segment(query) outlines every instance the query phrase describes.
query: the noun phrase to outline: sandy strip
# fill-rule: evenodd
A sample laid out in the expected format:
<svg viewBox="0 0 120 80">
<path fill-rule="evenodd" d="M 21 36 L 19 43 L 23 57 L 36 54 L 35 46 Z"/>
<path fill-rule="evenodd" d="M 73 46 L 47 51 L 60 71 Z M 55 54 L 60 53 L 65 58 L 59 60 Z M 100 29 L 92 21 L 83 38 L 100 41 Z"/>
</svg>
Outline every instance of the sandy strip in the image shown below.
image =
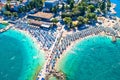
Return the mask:
<svg viewBox="0 0 120 80">
<path fill-rule="evenodd" d="M 60 62 L 67 56 L 68 51 L 69 51 L 74 47 L 72 46 L 76 46 L 74 45 L 78 43 L 81 41 L 91 37 L 96 36 L 95 34 L 91 35 L 90 35 L 84 38 L 81 38 L 72 42 L 71 43 L 67 48 L 66 46 L 66 51 L 65 49 L 59 59 L 57 59 L 56 63 L 55 68 L 57 71 L 61 71 L 59 70 L 60 68 L 60 64 L 61 66 Z M 105 33 L 103 32 L 102 32 L 97 35 L 105 36 Z"/>
</svg>

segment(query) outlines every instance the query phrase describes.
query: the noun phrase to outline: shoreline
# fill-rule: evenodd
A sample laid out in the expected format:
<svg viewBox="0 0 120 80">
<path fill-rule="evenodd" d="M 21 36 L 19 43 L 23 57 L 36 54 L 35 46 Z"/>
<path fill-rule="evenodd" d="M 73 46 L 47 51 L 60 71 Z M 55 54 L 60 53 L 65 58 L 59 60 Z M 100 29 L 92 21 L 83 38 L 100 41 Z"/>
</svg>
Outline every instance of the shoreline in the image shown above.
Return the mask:
<svg viewBox="0 0 120 80">
<path fill-rule="evenodd" d="M 29 57 L 29 54 L 26 54 L 29 58 L 26 58 L 25 63 L 24 65 L 24 61 L 23 63 L 23 67 L 25 65 L 25 67 L 21 68 L 21 72 L 22 71 L 20 75 L 21 76 L 15 76 L 19 78 L 17 79 L 25 78 L 26 79 L 27 78 L 31 80 L 32 78 L 32 80 L 36 78 L 36 74 L 38 74 L 38 71 L 41 70 L 42 65 L 44 64 L 45 56 L 44 51 L 41 50 L 38 43 L 37 44 L 37 40 L 33 37 L 32 36 L 28 31 L 25 31 L 15 28 L 14 25 L 10 24 L 7 26 L 13 26 L 7 31 L 5 31 L 5 35 L 10 35 L 10 37 L 14 36 L 12 37 L 15 38 L 24 44 L 25 44 L 26 48 L 26 50 L 25 51 L 28 49 L 32 47 L 32 49 L 28 50 L 30 54 L 30 50 L 32 55 L 33 56 Z M 26 60 L 29 60 L 29 59 L 31 60 L 27 62 L 29 63 L 26 63 Z M 34 62 L 32 61 L 37 61 L 33 63 L 35 63 L 36 64 L 31 64 Z M 15 32 L 15 36 L 13 35 Z M 20 33 L 20 38 L 19 36 Z M 27 73 L 25 74 L 22 73 Z M 29 47 L 27 47 L 28 45 Z M 23 52 L 25 53 L 27 52 L 25 52 Z M 28 42 L 25 42 L 26 41 Z M 29 45 L 30 43 L 30 46 Z M 33 51 L 34 50 L 36 51 Z"/>
<path fill-rule="evenodd" d="M 77 73 L 76 68 L 78 68 L 80 67 L 81 64 L 79 66 L 79 67 L 76 67 L 72 68 L 72 67 L 71 64 L 75 66 L 74 64 L 76 64 L 77 66 L 79 58 L 78 55 L 75 55 L 76 56 L 78 57 L 76 57 L 75 58 L 75 59 L 72 60 L 72 61 L 72 64 L 70 60 L 73 58 L 74 58 L 74 56 L 73 55 L 75 54 L 72 54 L 71 56 L 71 53 L 67 51 L 65 54 L 68 54 L 64 56 L 59 59 L 60 60 L 62 60 L 58 62 L 57 60 L 58 63 L 56 64 L 59 64 L 57 68 L 58 69 L 64 73 L 65 70 L 66 75 L 64 76 L 67 76 L 68 78 L 68 76 L 73 79 L 72 77 L 75 76 L 76 73 L 73 73 L 73 71 L 76 71 Z M 100 37 L 105 37 L 106 40 L 104 40 L 104 38 L 103 39 L 102 41 L 106 41 L 107 39 L 107 41 L 110 45 L 109 41 L 111 41 L 112 37 L 108 35 L 106 35 L 99 33 L 101 34 L 86 37 L 82 39 L 79 40 L 79 41 L 75 41 L 75 47 L 78 42 L 79 42 L 79 44 L 85 44 L 87 42 L 88 45 L 89 41 L 86 40 L 86 41 L 82 43 L 82 40 L 87 39 L 90 37 L 90 41 L 92 41 L 92 38 L 91 37 L 95 38 L 94 37 L 96 38 L 96 36 L 98 36 L 98 38 Z M 82 65 L 82 69 L 79 70 L 81 70 L 85 69 L 84 68 Z M 78 49 L 75 53 L 79 52 Z M 101 41 L 99 42 L 99 40 L 98 41 L 100 44 L 101 44 Z M 91 49 L 93 48 L 94 50 L 94 45 Z M 82 64 L 82 62 L 83 60 L 80 59 L 81 61 Z M 72 71 L 71 73 L 71 69 L 74 69 Z M 83 55 L 82 58 L 83 59 L 84 59 Z M 75 61 L 77 62 L 75 63 L 73 63 Z M 80 45 L 81 47 L 80 48 L 83 46 L 81 45 Z M 78 45 L 77 48 L 79 49 Z M 107 42 L 106 44 L 108 45 Z M 88 61 L 87 63 L 89 64 Z M 96 40 L 96 41 L 98 40 L 94 39 Z M 97 46 L 96 48 L 98 48 Z M 84 51 L 83 53 L 85 53 Z M 80 55 L 82 54 L 78 54 Z M 69 57 L 70 54 L 70 58 Z M 69 67 L 70 65 L 71 67 Z M 69 72 L 70 70 L 70 74 Z M 111 43 L 112 45 L 112 42 Z M 72 46 L 71 47 L 72 49 Z M 66 63 L 67 62 L 69 63 Z M 65 66 L 67 67 L 64 67 Z M 78 58 L 78 60 L 77 59 Z"/>
<path fill-rule="evenodd" d="M 8 24 L 5 28 L 1 28 L 0 31 L 0 33 L 4 32 L 10 29 L 12 25 L 13 24 Z"/>
<path fill-rule="evenodd" d="M 23 34 L 32 40 L 32 44 L 33 43 L 35 48 L 40 52 L 43 54 L 44 54 L 45 59 L 46 57 L 46 51 L 43 51 L 45 50 L 41 48 L 39 43 L 28 31 L 17 29 L 19 28 L 12 27 L 12 29 L 19 32 Z M 39 73 L 39 72 L 42 68 L 42 66 L 38 65 L 40 66 L 36 66 L 35 70 L 33 71 L 34 73 L 35 74 L 31 73 L 31 77 L 32 79 L 36 79 Z M 41 64 L 44 65 L 46 63 Z M 28 79 L 29 79 L 29 78 L 28 77 Z"/>
<path fill-rule="evenodd" d="M 34 44 L 36 49 L 39 50 L 46 55 L 46 51 L 45 53 L 44 49 L 41 48 L 38 41 L 27 31 L 18 29 L 19 28 L 12 28 L 13 30 L 18 31 L 28 37 L 33 41 L 33 45 Z"/>
<path fill-rule="evenodd" d="M 59 65 L 61 64 L 59 64 L 67 55 L 67 54 L 72 48 L 74 46 L 79 42 L 80 42 L 85 39 L 93 36 L 91 35 L 89 36 L 88 36 L 85 38 L 81 38 L 73 42 L 67 47 L 66 46 L 66 50 L 64 50 L 62 55 L 61 55 L 59 59 L 58 58 L 56 62 L 55 69 L 58 71 L 62 71 L 58 68 L 61 67 Z"/>
<path fill-rule="evenodd" d="M 68 47 L 67 45 L 66 50 L 64 50 L 62 55 L 61 55 L 59 59 L 57 59 L 56 63 L 55 68 L 57 71 L 61 71 L 59 68 L 61 67 L 59 66 L 61 61 L 67 56 L 67 54 L 73 47 L 74 46 L 78 43 L 81 42 L 81 41 L 91 37 L 98 36 L 98 35 L 102 36 L 106 36 L 107 35 L 103 32 L 102 32 L 97 35 L 93 34 L 94 35 L 90 35 L 86 37 L 78 39 L 79 40 L 73 41 Z"/>
</svg>

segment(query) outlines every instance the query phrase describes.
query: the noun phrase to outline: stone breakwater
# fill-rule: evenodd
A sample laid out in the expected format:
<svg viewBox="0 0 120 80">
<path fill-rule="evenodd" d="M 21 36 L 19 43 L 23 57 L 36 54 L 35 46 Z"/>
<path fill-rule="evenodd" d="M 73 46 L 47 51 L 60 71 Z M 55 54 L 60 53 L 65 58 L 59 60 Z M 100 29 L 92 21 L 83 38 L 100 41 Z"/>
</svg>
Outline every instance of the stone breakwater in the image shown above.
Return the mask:
<svg viewBox="0 0 120 80">
<path fill-rule="evenodd" d="M 10 23 L 8 26 L 2 29 L 0 29 L 0 33 L 4 32 L 10 29 L 12 26 Z"/>
</svg>

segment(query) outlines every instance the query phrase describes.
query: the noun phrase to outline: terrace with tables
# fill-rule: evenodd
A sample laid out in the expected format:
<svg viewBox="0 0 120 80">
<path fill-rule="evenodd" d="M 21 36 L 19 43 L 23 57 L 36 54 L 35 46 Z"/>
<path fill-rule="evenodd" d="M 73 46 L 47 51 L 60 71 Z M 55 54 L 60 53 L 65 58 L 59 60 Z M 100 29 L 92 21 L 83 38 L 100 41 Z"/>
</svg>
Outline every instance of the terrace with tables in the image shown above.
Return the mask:
<svg viewBox="0 0 120 80">
<path fill-rule="evenodd" d="M 50 28 L 53 24 L 49 22 L 40 21 L 36 20 L 29 19 L 28 22 L 30 25 L 34 25 L 38 27 L 38 28 L 41 27 L 46 28 Z"/>
</svg>

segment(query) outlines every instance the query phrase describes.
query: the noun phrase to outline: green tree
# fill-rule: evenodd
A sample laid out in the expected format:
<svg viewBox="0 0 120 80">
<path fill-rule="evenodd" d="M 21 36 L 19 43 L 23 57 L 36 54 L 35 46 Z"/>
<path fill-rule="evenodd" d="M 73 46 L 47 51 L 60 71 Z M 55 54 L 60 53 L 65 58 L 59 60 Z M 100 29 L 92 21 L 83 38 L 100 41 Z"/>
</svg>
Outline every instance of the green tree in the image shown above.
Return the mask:
<svg viewBox="0 0 120 80">
<path fill-rule="evenodd" d="M 79 4 L 79 5 L 84 6 L 88 6 L 87 1 L 84 1 Z"/>
<path fill-rule="evenodd" d="M 81 22 L 78 23 L 79 27 L 80 26 L 84 24 Z"/>
<path fill-rule="evenodd" d="M 30 2 L 27 6 L 30 11 L 32 8 L 30 4 Z"/>
<path fill-rule="evenodd" d="M 51 10 L 53 13 L 57 13 L 58 7 L 59 6 L 56 6 L 51 9 Z"/>
<path fill-rule="evenodd" d="M 34 1 L 32 1 L 28 4 L 30 4 L 32 10 L 34 7 Z"/>
<path fill-rule="evenodd" d="M 38 9 L 42 8 L 43 5 L 42 0 L 33 0 L 34 4 L 34 7 Z"/>
<path fill-rule="evenodd" d="M 94 12 L 95 10 L 95 6 L 93 5 L 89 5 L 88 8 L 90 11 L 90 12 Z"/>
<path fill-rule="evenodd" d="M 82 12 L 75 10 L 77 11 L 73 11 L 72 13 L 72 17 L 76 17 L 80 15 L 81 13 Z"/>
<path fill-rule="evenodd" d="M 74 6 L 74 0 L 71 0 L 70 3 L 70 8 L 71 10 Z"/>
<path fill-rule="evenodd" d="M 71 10 L 74 12 L 78 11 L 78 8 L 75 7 Z"/>
<path fill-rule="evenodd" d="M 21 9 L 20 7 L 18 10 L 19 13 L 22 13 L 23 11 L 22 7 Z"/>
<path fill-rule="evenodd" d="M 27 6 L 23 6 L 22 9 L 25 14 L 27 8 L 25 7 Z"/>
<path fill-rule="evenodd" d="M 67 17 L 71 17 L 72 15 L 72 13 L 71 12 L 65 13 L 65 12 L 61 14 L 62 19 L 63 18 Z"/>
<path fill-rule="evenodd" d="M 79 15 L 83 16 L 85 13 L 86 7 L 84 6 L 78 6 L 78 10 L 79 10 L 81 14 Z"/>
<path fill-rule="evenodd" d="M 12 13 L 14 17 L 18 17 L 18 16 L 17 12 L 14 12 Z"/>
<path fill-rule="evenodd" d="M 54 18 L 52 19 L 53 25 L 56 25 L 58 23 L 58 19 Z"/>
<path fill-rule="evenodd" d="M 10 17 L 12 15 L 10 11 L 5 11 L 2 13 L 6 16 Z"/>
<path fill-rule="evenodd" d="M 100 3 L 100 8 L 101 12 L 106 13 L 106 3 L 104 1 Z"/>
<path fill-rule="evenodd" d="M 65 6 L 63 2 L 62 4 L 62 9 L 61 7 L 62 11 L 65 9 Z"/>
<path fill-rule="evenodd" d="M 27 4 L 28 5 L 22 6 L 20 9 L 19 7 L 19 11 L 20 13 L 27 12 L 34 8 L 41 9 L 43 5 L 42 0 L 33 0 L 31 1 Z"/>
<path fill-rule="evenodd" d="M 80 16 L 76 19 L 79 21 L 78 25 L 83 25 L 84 23 L 84 17 Z"/>
<path fill-rule="evenodd" d="M 88 24 L 89 19 L 88 18 L 84 18 L 84 23 L 87 24 Z"/>
<path fill-rule="evenodd" d="M 28 12 L 29 10 L 28 6 L 25 6 L 25 8 L 24 12 Z"/>
<path fill-rule="evenodd" d="M 9 11 L 11 10 L 10 6 L 11 5 L 7 4 L 6 3 L 5 8 L 8 12 Z"/>
<path fill-rule="evenodd" d="M 107 10 L 110 10 L 111 4 L 110 0 L 107 0 Z"/>
<path fill-rule="evenodd" d="M 80 16 L 77 18 L 78 21 L 83 23 L 84 19 L 84 17 Z"/>
<path fill-rule="evenodd" d="M 87 13 L 86 15 L 86 19 L 87 18 L 90 20 L 97 20 L 97 15 L 94 13 Z"/>
<path fill-rule="evenodd" d="M 72 19 L 70 17 L 66 17 L 63 19 L 65 23 L 66 24 L 68 25 L 68 28 L 71 28 L 72 23 Z"/>
<path fill-rule="evenodd" d="M 67 0 L 67 3 L 70 4 L 71 0 Z"/>
<path fill-rule="evenodd" d="M 68 5 L 66 5 L 65 8 L 66 11 L 69 10 L 70 6 Z"/>
</svg>

